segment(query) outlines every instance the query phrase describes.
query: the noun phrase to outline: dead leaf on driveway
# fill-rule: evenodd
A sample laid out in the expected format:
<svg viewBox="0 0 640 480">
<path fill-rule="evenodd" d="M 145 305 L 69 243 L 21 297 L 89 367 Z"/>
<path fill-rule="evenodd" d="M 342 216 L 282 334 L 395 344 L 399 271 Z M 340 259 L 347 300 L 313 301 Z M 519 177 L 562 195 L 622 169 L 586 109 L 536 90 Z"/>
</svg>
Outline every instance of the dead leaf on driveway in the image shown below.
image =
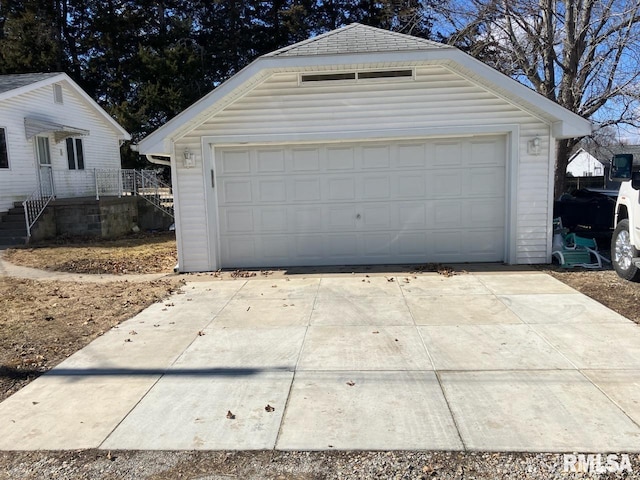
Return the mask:
<svg viewBox="0 0 640 480">
<path fill-rule="evenodd" d="M 380 332 L 376 330 L 376 331 L 371 332 L 374 334 L 379 334 Z"/>
<path fill-rule="evenodd" d="M 198 336 L 204 336 L 205 334 L 203 331 L 199 331 L 198 334 Z"/>
<path fill-rule="evenodd" d="M 132 330 L 128 333 L 131 335 L 137 335 L 137 332 L 134 330 Z"/>
<path fill-rule="evenodd" d="M 234 419 L 236 418 L 235 414 L 234 414 L 229 410 L 226 415 L 226 418 L 229 419 Z"/>
<path fill-rule="evenodd" d="M 393 282 L 395 281 L 394 277 L 390 277 L 386 278 L 388 282 Z"/>
<path fill-rule="evenodd" d="M 351 381 L 349 381 L 345 383 L 349 386 L 355 386 L 355 382 L 350 380 Z"/>
<path fill-rule="evenodd" d="M 275 411 L 275 408 L 269 404 L 268 403 L 265 407 L 265 411 L 267 412 L 271 412 Z"/>
</svg>

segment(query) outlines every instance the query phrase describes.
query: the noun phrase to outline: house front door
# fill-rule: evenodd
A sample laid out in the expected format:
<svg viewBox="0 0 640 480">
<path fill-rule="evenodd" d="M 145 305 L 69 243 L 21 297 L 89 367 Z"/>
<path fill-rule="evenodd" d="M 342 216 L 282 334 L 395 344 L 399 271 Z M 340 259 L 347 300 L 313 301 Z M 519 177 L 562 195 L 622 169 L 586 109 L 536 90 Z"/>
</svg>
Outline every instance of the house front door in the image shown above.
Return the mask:
<svg viewBox="0 0 640 480">
<path fill-rule="evenodd" d="M 38 166 L 40 190 L 42 196 L 50 196 L 55 195 L 53 180 L 49 139 L 47 136 L 36 136 L 36 154 L 38 162 Z"/>
</svg>

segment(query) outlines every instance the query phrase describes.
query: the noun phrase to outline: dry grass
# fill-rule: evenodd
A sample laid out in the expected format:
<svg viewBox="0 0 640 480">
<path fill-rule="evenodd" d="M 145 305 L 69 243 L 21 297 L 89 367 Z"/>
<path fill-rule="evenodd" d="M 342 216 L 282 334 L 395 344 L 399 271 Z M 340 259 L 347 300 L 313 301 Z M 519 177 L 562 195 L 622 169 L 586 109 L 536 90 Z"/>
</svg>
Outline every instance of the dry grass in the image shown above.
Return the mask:
<svg viewBox="0 0 640 480">
<path fill-rule="evenodd" d="M 90 239 L 71 239 L 67 243 L 8 249 L 5 253 L 5 258 L 13 264 L 47 270 L 88 274 L 165 273 L 172 272 L 177 260 L 175 237 L 174 233 L 162 233 L 162 234 L 138 236 L 109 241 L 98 241 Z"/>
<path fill-rule="evenodd" d="M 165 297 L 184 282 L 176 279 L 166 279 L 143 283 L 115 282 L 98 284 L 51 281 L 42 282 L 22 279 L 0 278 L 0 401 L 21 388 L 35 378 L 85 346 L 99 335 Z"/>
</svg>

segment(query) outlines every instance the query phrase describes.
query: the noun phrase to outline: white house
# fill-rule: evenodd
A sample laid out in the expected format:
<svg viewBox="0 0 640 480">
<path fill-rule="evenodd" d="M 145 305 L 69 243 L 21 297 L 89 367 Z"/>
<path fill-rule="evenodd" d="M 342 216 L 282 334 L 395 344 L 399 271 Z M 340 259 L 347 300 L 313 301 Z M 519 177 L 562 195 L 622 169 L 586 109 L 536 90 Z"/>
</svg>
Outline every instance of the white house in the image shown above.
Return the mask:
<svg viewBox="0 0 640 480">
<path fill-rule="evenodd" d="M 574 177 L 600 177 L 605 175 L 605 165 L 599 160 L 591 154 L 582 148 L 580 148 L 570 157 L 566 172 L 568 174 Z"/>
<path fill-rule="evenodd" d="M 262 56 L 141 142 L 138 149 L 152 161 L 165 158 L 172 167 L 180 271 L 198 271 L 234 267 L 441 262 L 504 262 L 523 265 L 550 261 L 555 139 L 589 135 L 592 124 L 453 47 L 356 23 Z"/>
<path fill-rule="evenodd" d="M 87 191 L 95 190 L 95 169 L 121 169 L 120 143 L 132 137 L 114 120 L 65 73 L 36 73 L 0 76 L 0 212 L 7 211 L 16 202 L 21 202 L 35 191 L 45 194 L 54 193 L 58 198 L 81 196 Z"/>
</svg>

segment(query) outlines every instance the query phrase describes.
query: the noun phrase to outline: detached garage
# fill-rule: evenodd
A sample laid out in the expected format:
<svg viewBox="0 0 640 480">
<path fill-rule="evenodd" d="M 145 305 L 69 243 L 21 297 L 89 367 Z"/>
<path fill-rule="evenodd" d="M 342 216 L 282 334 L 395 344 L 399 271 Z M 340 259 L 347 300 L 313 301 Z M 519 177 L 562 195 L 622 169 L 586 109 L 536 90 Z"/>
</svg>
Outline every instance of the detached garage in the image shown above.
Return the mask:
<svg viewBox="0 0 640 480">
<path fill-rule="evenodd" d="M 589 135 L 590 123 L 456 49 L 430 41 L 357 24 L 353 24 L 260 57 L 235 76 L 142 141 L 138 148 L 153 162 L 171 162 L 180 271 L 202 271 L 222 268 L 434 262 L 499 262 L 525 264 L 549 262 L 551 253 L 552 187 L 555 139 Z"/>
</svg>

